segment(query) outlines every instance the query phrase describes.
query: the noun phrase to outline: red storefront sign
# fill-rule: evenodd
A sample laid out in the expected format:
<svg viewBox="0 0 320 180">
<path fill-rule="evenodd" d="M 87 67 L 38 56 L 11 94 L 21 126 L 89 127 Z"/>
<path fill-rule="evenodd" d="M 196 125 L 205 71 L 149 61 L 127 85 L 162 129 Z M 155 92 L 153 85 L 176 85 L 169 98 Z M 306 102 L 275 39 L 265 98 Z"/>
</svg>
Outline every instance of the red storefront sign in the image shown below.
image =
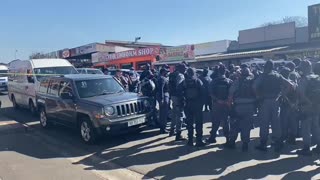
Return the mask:
<svg viewBox="0 0 320 180">
<path fill-rule="evenodd" d="M 160 47 L 147 47 L 149 48 L 144 48 L 132 50 L 115 53 L 111 54 L 105 53 L 98 53 L 94 59 L 93 62 L 103 62 L 115 60 L 129 58 L 133 57 L 148 56 L 153 55 L 155 56 L 159 54 L 160 52 Z"/>
</svg>

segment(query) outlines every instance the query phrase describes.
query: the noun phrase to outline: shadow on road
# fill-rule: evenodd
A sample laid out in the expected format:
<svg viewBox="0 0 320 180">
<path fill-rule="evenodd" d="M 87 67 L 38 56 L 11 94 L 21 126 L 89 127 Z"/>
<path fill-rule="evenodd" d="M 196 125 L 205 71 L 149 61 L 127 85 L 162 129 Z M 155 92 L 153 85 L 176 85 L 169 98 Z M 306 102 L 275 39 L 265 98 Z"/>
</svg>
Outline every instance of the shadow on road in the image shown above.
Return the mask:
<svg viewBox="0 0 320 180">
<path fill-rule="evenodd" d="M 120 165 L 120 167 L 114 167 L 114 169 L 122 167 L 131 169 L 144 174 L 146 178 L 151 177 L 161 177 L 164 179 L 172 179 L 193 176 L 204 176 L 204 175 L 221 177 L 221 179 L 262 179 L 269 175 L 279 175 L 289 173 L 283 178 L 288 179 L 309 179 L 320 172 L 320 168 L 305 172 L 295 171 L 309 165 L 315 165 L 315 161 L 319 157 L 299 157 L 293 156 L 291 152 L 302 146 L 300 144 L 293 146 L 289 146 L 284 150 L 285 158 L 281 157 L 271 150 L 265 153 L 255 151 L 252 146 L 258 143 L 258 139 L 253 139 L 249 153 L 243 153 L 239 149 L 233 150 L 223 149 L 221 144 L 210 145 L 203 148 L 187 147 L 184 142 L 174 142 L 165 135 L 158 135 L 158 130 L 149 129 L 141 133 L 132 133 L 115 136 L 107 136 L 97 145 L 85 145 L 78 136 L 77 132 L 64 127 L 57 126 L 48 130 L 39 129 L 39 127 L 35 127 L 36 131 L 46 136 L 38 136 L 33 140 L 33 132 L 23 133 L 11 135 L 7 135 L 0 137 L 1 144 L 0 151 L 14 151 L 32 157 L 40 159 L 74 157 L 89 155 L 88 157 L 74 163 L 85 165 L 87 170 L 110 170 L 109 162 Z M 17 111 L 12 108 L 2 108 L 0 113 L 10 114 L 18 120 L 25 122 L 29 122 L 38 121 L 37 117 L 32 116 L 27 110 L 20 110 Z M 241 148 L 241 143 L 237 141 L 237 146 Z M 93 156 L 100 159 L 92 161 Z M 80 148 L 82 151 L 75 151 Z M 45 137 L 50 137 L 53 141 Z"/>
</svg>

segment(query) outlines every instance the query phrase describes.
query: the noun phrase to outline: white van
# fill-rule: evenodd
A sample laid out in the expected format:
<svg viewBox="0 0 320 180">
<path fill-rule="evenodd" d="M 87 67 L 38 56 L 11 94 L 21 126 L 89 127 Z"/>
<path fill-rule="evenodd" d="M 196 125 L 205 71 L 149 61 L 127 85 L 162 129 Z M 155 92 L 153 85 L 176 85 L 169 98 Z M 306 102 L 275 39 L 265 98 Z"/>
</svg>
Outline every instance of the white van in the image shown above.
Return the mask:
<svg viewBox="0 0 320 180">
<path fill-rule="evenodd" d="M 22 107 L 29 108 L 32 113 L 35 114 L 37 109 L 36 107 L 35 98 L 36 92 L 39 88 L 39 83 L 42 78 L 48 76 L 56 76 L 68 74 L 76 74 L 78 73 L 74 67 L 71 63 L 64 59 L 34 59 L 30 60 L 23 60 L 25 61 L 18 60 L 11 62 L 9 68 L 9 73 L 10 75 L 8 81 L 8 93 L 9 97 L 12 102 L 14 107 L 17 108 L 20 106 Z"/>
<path fill-rule="evenodd" d="M 6 91 L 7 91 L 8 76 L 7 72 L 8 74 L 8 67 L 4 65 L 0 65 L 0 93 Z"/>
</svg>

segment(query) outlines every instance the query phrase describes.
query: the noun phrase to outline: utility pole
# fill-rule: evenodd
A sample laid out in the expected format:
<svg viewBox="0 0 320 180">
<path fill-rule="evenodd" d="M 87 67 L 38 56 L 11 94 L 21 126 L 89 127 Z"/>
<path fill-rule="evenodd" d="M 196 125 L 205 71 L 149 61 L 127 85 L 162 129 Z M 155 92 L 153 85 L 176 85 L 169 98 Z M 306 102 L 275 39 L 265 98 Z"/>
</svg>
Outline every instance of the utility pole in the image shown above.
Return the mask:
<svg viewBox="0 0 320 180">
<path fill-rule="evenodd" d="M 18 59 L 17 58 L 17 54 L 18 50 L 16 49 L 14 53 L 14 60 Z"/>
</svg>

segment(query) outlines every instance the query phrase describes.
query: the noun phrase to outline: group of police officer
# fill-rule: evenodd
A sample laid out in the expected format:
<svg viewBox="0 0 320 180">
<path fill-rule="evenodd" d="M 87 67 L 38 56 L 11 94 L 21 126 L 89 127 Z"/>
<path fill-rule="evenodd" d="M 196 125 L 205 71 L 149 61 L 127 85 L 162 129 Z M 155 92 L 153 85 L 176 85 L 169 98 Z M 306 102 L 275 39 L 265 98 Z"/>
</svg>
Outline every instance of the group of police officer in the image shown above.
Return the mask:
<svg viewBox="0 0 320 180">
<path fill-rule="evenodd" d="M 296 60 L 275 68 L 273 61 L 267 61 L 260 72 L 259 66 L 251 66 L 244 64 L 238 67 L 232 65 L 227 69 L 222 63 L 212 69 L 206 68 L 198 76 L 196 70 L 184 62 L 177 65 L 174 72 L 170 73 L 169 66 L 161 67 L 159 74 L 151 70 L 149 65 L 141 75 L 141 92 L 150 98 L 152 103 L 152 123 L 159 125 L 161 134 L 169 133 L 169 136 L 175 136 L 176 141 L 186 140 L 181 136 L 182 126 L 186 122 L 188 133 L 188 140 L 187 145 L 194 146 L 194 126 L 196 134 L 195 146 L 200 147 L 216 142 L 217 131 L 221 125 L 226 139 L 225 148 L 234 149 L 236 140 L 240 132 L 242 144 L 242 151 L 248 151 L 251 130 L 255 125 L 253 117 L 257 114 L 260 130 L 260 142 L 255 149 L 262 151 L 268 151 L 267 147 L 270 124 L 272 131 L 272 139 L 275 152 L 280 152 L 284 144 L 295 144 L 299 128 L 301 128 L 304 147 L 296 153 L 303 155 L 311 155 L 312 151 L 320 154 L 320 124 L 319 117 L 320 95 L 320 63 L 311 64 L 309 60 Z M 210 111 L 212 123 L 212 128 L 209 139 L 203 140 L 203 111 Z M 171 126 L 168 132 L 166 128 L 170 107 L 172 107 Z M 159 119 L 157 115 L 156 102 L 159 102 Z M 312 140 L 317 145 L 311 152 Z M 186 117 L 184 121 L 183 113 Z"/>
</svg>

